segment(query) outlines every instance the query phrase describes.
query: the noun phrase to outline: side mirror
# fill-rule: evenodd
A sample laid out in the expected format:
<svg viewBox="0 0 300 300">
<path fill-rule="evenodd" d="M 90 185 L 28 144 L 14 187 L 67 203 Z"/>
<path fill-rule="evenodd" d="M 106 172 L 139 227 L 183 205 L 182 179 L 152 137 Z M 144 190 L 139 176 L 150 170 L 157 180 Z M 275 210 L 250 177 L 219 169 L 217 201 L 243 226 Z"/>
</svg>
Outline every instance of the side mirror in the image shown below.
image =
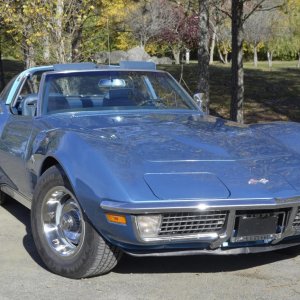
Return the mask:
<svg viewBox="0 0 300 300">
<path fill-rule="evenodd" d="M 203 93 L 197 93 L 195 94 L 194 94 L 193 98 L 199 108 L 203 113 L 208 114 L 208 112 L 204 98 L 205 98 L 205 94 Z"/>
<path fill-rule="evenodd" d="M 38 95 L 36 94 L 30 94 L 25 97 L 22 103 L 22 115 L 25 116 L 35 116 L 36 114 L 37 103 L 38 99 Z"/>
<path fill-rule="evenodd" d="M 26 105 L 29 106 L 36 106 L 37 104 L 37 99 L 35 98 L 31 98 L 33 99 L 28 99 L 30 100 L 26 101 Z"/>
</svg>

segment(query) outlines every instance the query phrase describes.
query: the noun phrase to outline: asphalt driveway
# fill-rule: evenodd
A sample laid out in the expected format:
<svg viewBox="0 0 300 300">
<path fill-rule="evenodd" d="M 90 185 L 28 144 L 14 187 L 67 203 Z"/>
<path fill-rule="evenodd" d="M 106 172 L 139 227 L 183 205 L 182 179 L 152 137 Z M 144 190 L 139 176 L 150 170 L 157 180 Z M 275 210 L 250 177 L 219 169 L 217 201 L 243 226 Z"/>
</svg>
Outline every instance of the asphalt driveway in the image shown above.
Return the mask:
<svg viewBox="0 0 300 300">
<path fill-rule="evenodd" d="M 36 252 L 30 231 L 30 211 L 13 201 L 0 208 L 0 300 L 7 299 L 135 299 L 239 299 L 300 299 L 300 257 L 285 255 L 276 252 L 252 255 L 226 256 L 203 256 L 171 258 L 136 258 L 125 256 L 116 269 L 107 275 L 90 279 L 78 280 L 72 280 L 60 277 L 50 273 L 45 269 Z"/>
</svg>

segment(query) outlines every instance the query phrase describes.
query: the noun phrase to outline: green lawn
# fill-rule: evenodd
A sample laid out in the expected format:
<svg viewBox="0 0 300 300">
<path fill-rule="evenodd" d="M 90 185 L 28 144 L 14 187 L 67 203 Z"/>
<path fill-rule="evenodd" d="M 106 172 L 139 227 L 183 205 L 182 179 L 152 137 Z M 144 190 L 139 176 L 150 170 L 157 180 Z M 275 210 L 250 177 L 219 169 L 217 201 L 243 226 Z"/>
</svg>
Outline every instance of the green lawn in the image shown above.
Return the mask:
<svg viewBox="0 0 300 300">
<path fill-rule="evenodd" d="M 266 62 L 261 62 L 257 68 L 254 68 L 252 63 L 245 63 L 245 100 L 244 107 L 246 123 L 285 120 L 300 121 L 300 69 L 297 68 L 297 62 L 294 61 L 290 62 L 274 62 L 272 71 L 270 71 Z M 211 105 L 210 103 L 211 114 L 219 115 L 225 118 L 229 118 L 230 97 L 230 86 L 231 80 L 230 69 L 230 65 L 226 66 L 216 63 L 210 67 L 210 93 Z M 197 63 L 183 66 L 183 77 L 189 88 L 192 92 L 196 91 L 197 81 Z M 171 65 L 173 66 L 164 66 L 160 68 L 170 72 L 176 79 L 179 79 L 181 70 L 180 66 Z"/>
<path fill-rule="evenodd" d="M 244 107 L 246 123 L 271 121 L 280 120 L 290 120 L 300 122 L 300 69 L 296 68 L 297 62 L 274 62 L 272 71 L 270 71 L 266 62 L 260 62 L 258 68 L 254 68 L 252 63 L 245 63 L 245 102 Z M 230 95 L 230 66 L 225 66 L 222 64 L 216 63 L 210 67 L 210 93 L 211 103 L 210 107 L 212 115 L 218 115 L 227 118 L 229 117 Z M 197 81 L 197 63 L 190 63 L 192 64 L 183 66 L 183 79 L 187 84 L 191 94 L 196 91 Z M 4 65 L 7 80 L 24 68 L 21 62 L 9 60 L 5 60 Z M 159 68 L 170 72 L 176 79 L 180 79 L 181 66 L 172 65 L 170 66 L 159 66 Z"/>
</svg>

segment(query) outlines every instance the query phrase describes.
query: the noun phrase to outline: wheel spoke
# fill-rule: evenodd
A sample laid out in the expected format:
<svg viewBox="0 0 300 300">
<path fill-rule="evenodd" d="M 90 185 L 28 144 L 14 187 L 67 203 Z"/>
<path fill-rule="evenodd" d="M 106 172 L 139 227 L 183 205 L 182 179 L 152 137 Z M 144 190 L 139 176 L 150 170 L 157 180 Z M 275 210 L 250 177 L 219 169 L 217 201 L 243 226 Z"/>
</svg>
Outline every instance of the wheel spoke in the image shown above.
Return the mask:
<svg viewBox="0 0 300 300">
<path fill-rule="evenodd" d="M 42 222 L 44 235 L 51 249 L 59 256 L 74 256 L 80 250 L 82 242 L 84 238 L 85 231 L 85 227 L 80 206 L 73 194 L 64 187 L 55 187 L 48 192 L 44 198 L 42 210 Z"/>
</svg>

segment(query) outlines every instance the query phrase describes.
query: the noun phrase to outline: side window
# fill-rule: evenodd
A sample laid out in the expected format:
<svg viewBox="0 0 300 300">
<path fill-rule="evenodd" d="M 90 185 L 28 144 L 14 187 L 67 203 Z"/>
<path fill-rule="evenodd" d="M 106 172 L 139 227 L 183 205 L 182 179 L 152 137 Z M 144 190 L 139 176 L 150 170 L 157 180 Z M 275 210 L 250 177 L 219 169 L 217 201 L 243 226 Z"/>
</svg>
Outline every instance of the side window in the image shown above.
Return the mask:
<svg viewBox="0 0 300 300">
<path fill-rule="evenodd" d="M 42 72 L 37 72 L 27 77 L 20 91 L 19 96 L 21 98 L 28 95 L 29 94 L 36 94 L 38 93 L 39 85 L 41 78 Z"/>
<path fill-rule="evenodd" d="M 34 116 L 36 113 L 37 102 L 37 98 L 40 80 L 43 72 L 37 72 L 35 73 L 27 76 L 27 77 L 24 81 L 20 90 L 14 102 L 13 107 L 13 111 L 17 114 L 25 116 Z"/>
</svg>

